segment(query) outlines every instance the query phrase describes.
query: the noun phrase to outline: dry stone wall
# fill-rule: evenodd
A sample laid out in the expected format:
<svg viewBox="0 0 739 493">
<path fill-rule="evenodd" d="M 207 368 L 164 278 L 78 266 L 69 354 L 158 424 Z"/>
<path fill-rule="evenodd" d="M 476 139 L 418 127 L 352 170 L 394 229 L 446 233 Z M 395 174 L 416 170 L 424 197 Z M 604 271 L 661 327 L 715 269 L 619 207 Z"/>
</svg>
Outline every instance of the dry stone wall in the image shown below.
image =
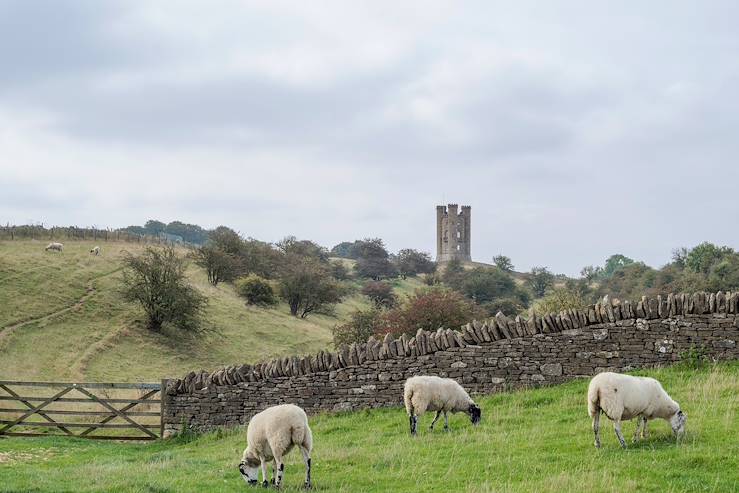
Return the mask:
<svg viewBox="0 0 739 493">
<path fill-rule="evenodd" d="M 366 343 L 343 346 L 336 352 L 323 351 L 313 356 L 284 358 L 258 364 L 224 368 L 213 373 L 193 372 L 182 378 L 167 381 L 163 405 L 165 433 L 178 432 L 183 425 L 202 430 L 218 426 L 231 426 L 246 423 L 251 416 L 269 406 L 282 403 L 295 403 L 310 412 L 353 410 L 402 404 L 402 389 L 405 378 L 420 374 L 432 374 L 456 379 L 472 393 L 486 394 L 517 387 L 556 384 L 578 377 L 588 377 L 605 370 L 623 371 L 640 367 L 667 364 L 678 360 L 680 353 L 694 347 L 717 359 L 736 359 L 739 355 L 739 293 L 718 292 L 645 297 L 637 303 L 606 298 L 584 310 L 571 310 L 539 317 L 531 313 L 528 319 L 510 319 L 500 313 L 490 320 L 470 323 L 458 330 L 442 329 L 432 332 L 419 330 L 414 337 L 371 339 Z"/>
</svg>

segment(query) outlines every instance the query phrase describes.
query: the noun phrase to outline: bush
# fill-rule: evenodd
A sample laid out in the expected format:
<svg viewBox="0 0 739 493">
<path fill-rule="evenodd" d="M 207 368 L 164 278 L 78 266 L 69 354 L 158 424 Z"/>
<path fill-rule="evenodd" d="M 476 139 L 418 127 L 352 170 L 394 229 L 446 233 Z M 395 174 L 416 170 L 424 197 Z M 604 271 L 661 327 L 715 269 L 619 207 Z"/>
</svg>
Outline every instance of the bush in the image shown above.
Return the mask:
<svg viewBox="0 0 739 493">
<path fill-rule="evenodd" d="M 350 277 L 349 271 L 345 265 L 342 261 L 331 261 L 330 263 L 331 275 L 337 280 L 341 281 L 349 279 Z"/>
<path fill-rule="evenodd" d="M 710 362 L 707 349 L 703 346 L 697 347 L 692 344 L 689 349 L 680 353 L 679 355 L 680 361 L 680 365 L 687 369 L 693 370 L 701 368 Z"/>
<path fill-rule="evenodd" d="M 548 289 L 554 282 L 555 276 L 545 267 L 533 267 L 530 272 L 528 282 L 532 291 L 536 297 L 543 297 Z"/>
<path fill-rule="evenodd" d="M 351 320 L 344 324 L 335 326 L 332 330 L 333 334 L 334 345 L 338 347 L 342 344 L 346 344 L 366 342 L 369 337 L 374 335 L 381 331 L 383 325 L 382 314 L 377 308 L 366 310 L 357 310 L 350 315 Z"/>
<path fill-rule="evenodd" d="M 235 285 L 237 293 L 242 297 L 246 299 L 248 304 L 257 304 L 270 305 L 276 303 L 276 299 L 274 291 L 269 282 L 261 277 L 253 274 L 246 277 L 236 280 Z"/>
<path fill-rule="evenodd" d="M 397 303 L 397 298 L 393 292 L 393 287 L 388 283 L 377 281 L 372 281 L 365 284 L 361 291 L 363 295 L 367 296 L 374 304 L 376 308 L 393 308 Z"/>
<path fill-rule="evenodd" d="M 233 280 L 236 276 L 237 270 L 238 269 L 235 258 L 230 254 L 213 245 L 205 245 L 195 250 L 191 255 L 197 265 L 206 270 L 209 282 L 215 286 L 220 282 Z"/>
<path fill-rule="evenodd" d="M 587 305 L 587 300 L 583 297 L 581 293 L 574 289 L 562 288 L 554 288 L 544 297 L 538 300 L 534 304 L 534 308 L 536 312 L 542 316 L 549 313 L 557 313 L 563 310 L 572 309 L 581 309 Z"/>
<path fill-rule="evenodd" d="M 317 260 L 293 255 L 287 255 L 285 260 L 280 281 L 280 296 L 288 303 L 292 315 L 304 318 L 311 312 L 324 312 L 330 309 L 330 305 L 340 302 L 345 292 L 344 288 L 332 277 L 327 265 Z"/>
<path fill-rule="evenodd" d="M 483 318 L 487 315 L 483 310 L 466 299 L 458 292 L 440 287 L 418 289 L 414 294 L 408 297 L 402 305 L 388 312 L 385 317 L 386 331 L 398 335 L 402 333 L 413 335 L 420 328 L 426 330 L 435 330 L 441 327 L 450 328 L 457 328 L 476 318 Z"/>
<path fill-rule="evenodd" d="M 398 252 L 395 262 L 398 271 L 403 279 L 420 274 L 432 274 L 436 269 L 436 265 L 431 259 L 430 254 L 412 249 L 403 249 Z"/>
<path fill-rule="evenodd" d="M 186 282 L 184 260 L 178 256 L 172 247 L 148 247 L 139 257 L 126 252 L 123 259 L 122 286 L 121 294 L 125 300 L 141 304 L 148 318 L 147 325 L 152 331 L 160 331 L 163 325 L 167 323 L 186 330 L 194 330 L 199 327 L 206 302 L 206 298 Z"/>
</svg>

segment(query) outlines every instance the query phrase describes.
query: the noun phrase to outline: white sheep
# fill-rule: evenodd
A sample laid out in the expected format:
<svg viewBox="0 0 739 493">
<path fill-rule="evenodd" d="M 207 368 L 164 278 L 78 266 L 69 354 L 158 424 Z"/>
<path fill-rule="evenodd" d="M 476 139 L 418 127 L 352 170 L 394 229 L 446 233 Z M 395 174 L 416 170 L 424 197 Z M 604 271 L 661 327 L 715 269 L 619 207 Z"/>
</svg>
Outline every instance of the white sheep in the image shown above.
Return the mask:
<svg viewBox="0 0 739 493">
<path fill-rule="evenodd" d="M 100 255 L 100 247 L 98 246 L 94 246 L 90 251 L 90 253 L 95 255 L 96 256 Z"/>
<path fill-rule="evenodd" d="M 278 488 L 283 480 L 284 468 L 283 458 L 296 444 L 301 450 L 306 468 L 305 488 L 311 488 L 311 465 L 312 435 L 308 422 L 306 413 L 300 407 L 290 404 L 284 404 L 267 408 L 253 417 L 248 424 L 247 433 L 247 447 L 244 451 L 239 470 L 247 484 L 254 485 L 258 484 L 259 470 L 260 465 L 262 472 L 263 486 L 268 486 L 267 475 L 267 461 L 273 461 L 273 482 Z"/>
<path fill-rule="evenodd" d="M 62 252 L 63 250 L 63 243 L 53 242 L 49 243 L 45 249 L 45 251 L 53 250 L 56 251 Z"/>
<path fill-rule="evenodd" d="M 415 376 L 406 380 L 404 387 L 404 401 L 410 422 L 410 431 L 412 435 L 417 434 L 418 417 L 422 415 L 427 411 L 438 411 L 430 426 L 431 431 L 443 412 L 445 421 L 444 429 L 448 431 L 448 412 L 464 412 L 469 414 L 472 424 L 477 425 L 481 419 L 481 410 L 470 397 L 461 385 L 452 379 L 433 376 Z"/>
<path fill-rule="evenodd" d="M 600 449 L 599 423 L 601 411 L 614 422 L 614 430 L 622 447 L 627 447 L 621 429 L 621 421 L 638 418 L 633 442 L 639 441 L 640 427 L 642 439 L 648 437 L 647 424 L 648 420 L 659 418 L 669 421 L 674 434 L 679 438 L 683 433 L 687 417 L 680 408 L 679 404 L 670 397 L 657 380 L 647 377 L 640 377 L 608 372 L 597 374 L 590 382 L 588 392 L 588 411 L 593 420 L 593 430 L 595 437 L 595 447 Z"/>
</svg>

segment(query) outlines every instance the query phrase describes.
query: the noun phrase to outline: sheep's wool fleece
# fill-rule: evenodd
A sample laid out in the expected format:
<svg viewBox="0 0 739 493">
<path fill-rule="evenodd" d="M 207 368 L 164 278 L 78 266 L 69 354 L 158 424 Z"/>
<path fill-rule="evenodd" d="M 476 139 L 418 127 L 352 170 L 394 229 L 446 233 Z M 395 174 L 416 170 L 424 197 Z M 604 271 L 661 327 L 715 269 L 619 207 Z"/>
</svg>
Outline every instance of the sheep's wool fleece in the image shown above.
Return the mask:
<svg viewBox="0 0 739 493">
<path fill-rule="evenodd" d="M 465 410 L 472 402 L 471 398 L 460 384 L 452 379 L 433 376 L 416 376 L 408 379 L 405 384 L 405 393 L 410 398 L 414 408 L 419 412 L 428 411 L 452 411 Z"/>
<path fill-rule="evenodd" d="M 307 416 L 303 409 L 293 404 L 284 404 L 268 408 L 257 414 L 250 420 L 247 430 L 247 441 L 249 448 L 270 460 L 273 456 L 271 448 L 282 449 L 278 452 L 286 453 L 295 444 L 302 443 L 309 430 Z"/>
<path fill-rule="evenodd" d="M 644 415 L 648 418 L 658 417 L 667 418 L 679 410 L 679 406 L 664 390 L 659 382 L 653 378 L 632 376 L 609 372 L 605 372 L 597 375 L 591 380 L 588 391 L 589 409 L 591 416 L 595 413 L 594 403 L 598 405 L 610 419 L 630 420 L 639 415 Z"/>
</svg>

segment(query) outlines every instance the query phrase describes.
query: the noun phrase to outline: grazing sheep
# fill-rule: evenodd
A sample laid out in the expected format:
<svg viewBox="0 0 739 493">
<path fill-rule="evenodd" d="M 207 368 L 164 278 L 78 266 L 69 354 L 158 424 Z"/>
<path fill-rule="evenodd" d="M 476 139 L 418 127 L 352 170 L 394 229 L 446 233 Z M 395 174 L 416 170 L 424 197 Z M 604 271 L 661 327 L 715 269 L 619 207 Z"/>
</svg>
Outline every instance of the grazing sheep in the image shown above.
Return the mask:
<svg viewBox="0 0 739 493">
<path fill-rule="evenodd" d="M 634 441 L 638 441 L 641 427 L 642 438 L 648 437 L 647 426 L 648 420 L 658 418 L 664 419 L 670 422 L 673 432 L 678 438 L 683 433 L 687 417 L 681 410 L 679 404 L 669 396 L 658 381 L 652 378 L 632 376 L 609 372 L 597 374 L 591 381 L 588 390 L 588 408 L 589 414 L 593 419 L 593 430 L 595 437 L 595 447 L 600 449 L 599 423 L 601 411 L 614 422 L 614 430 L 622 447 L 627 447 L 621 429 L 621 421 L 638 418 Z"/>
<path fill-rule="evenodd" d="M 100 255 L 100 247 L 98 246 L 96 246 L 90 250 L 90 253 L 95 255 L 96 256 Z"/>
<path fill-rule="evenodd" d="M 430 426 L 431 431 L 443 412 L 445 421 L 444 429 L 448 431 L 448 412 L 464 412 L 470 415 L 472 425 L 477 425 L 481 419 L 481 410 L 470 397 L 466 391 L 453 379 L 430 376 L 415 376 L 406 380 L 404 387 L 404 403 L 409 416 L 411 434 L 416 436 L 417 432 L 418 417 L 422 415 L 427 411 L 438 411 Z"/>
<path fill-rule="evenodd" d="M 53 242 L 49 243 L 45 249 L 45 251 L 53 250 L 56 251 L 62 252 L 63 250 L 63 243 Z"/>
<path fill-rule="evenodd" d="M 278 488 L 283 480 L 284 468 L 283 458 L 296 444 L 301 450 L 306 467 L 305 488 L 311 488 L 311 466 L 312 434 L 308 424 L 306 413 L 300 407 L 290 404 L 285 404 L 270 407 L 257 414 L 250 420 L 247 430 L 247 447 L 244 452 L 239 468 L 240 473 L 247 484 L 254 485 L 258 483 L 258 474 L 260 465 L 262 472 L 263 486 L 268 486 L 267 475 L 267 461 L 273 460 L 273 482 Z"/>
</svg>

